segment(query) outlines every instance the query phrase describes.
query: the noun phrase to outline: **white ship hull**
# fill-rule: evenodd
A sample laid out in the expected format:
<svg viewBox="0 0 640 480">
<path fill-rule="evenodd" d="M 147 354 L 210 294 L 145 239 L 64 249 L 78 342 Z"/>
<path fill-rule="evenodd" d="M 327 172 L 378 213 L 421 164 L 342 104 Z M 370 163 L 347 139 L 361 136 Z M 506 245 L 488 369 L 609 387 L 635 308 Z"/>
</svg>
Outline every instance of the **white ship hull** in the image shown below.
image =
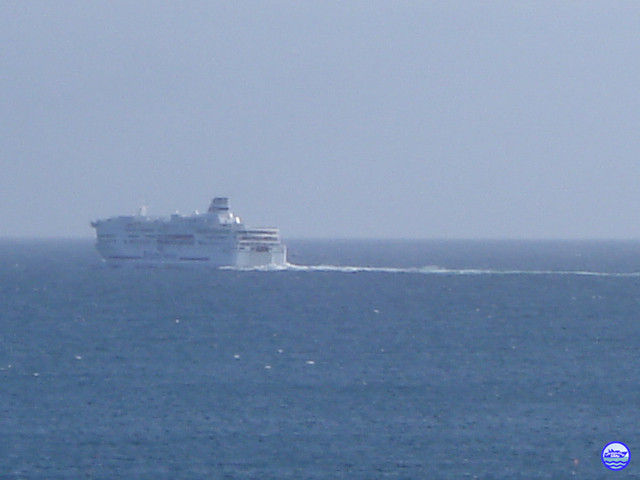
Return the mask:
<svg viewBox="0 0 640 480">
<path fill-rule="evenodd" d="M 137 265 L 146 266 L 169 265 L 190 265 L 227 266 L 243 268 L 271 265 L 286 265 L 286 246 L 281 243 L 278 230 L 274 228 L 253 228 L 244 226 L 238 217 L 229 212 L 227 198 L 215 198 L 207 213 L 187 216 L 173 215 L 169 219 L 152 218 L 142 214 L 135 216 L 120 216 L 92 222 L 97 234 L 96 248 L 106 262 L 113 265 Z"/>
</svg>

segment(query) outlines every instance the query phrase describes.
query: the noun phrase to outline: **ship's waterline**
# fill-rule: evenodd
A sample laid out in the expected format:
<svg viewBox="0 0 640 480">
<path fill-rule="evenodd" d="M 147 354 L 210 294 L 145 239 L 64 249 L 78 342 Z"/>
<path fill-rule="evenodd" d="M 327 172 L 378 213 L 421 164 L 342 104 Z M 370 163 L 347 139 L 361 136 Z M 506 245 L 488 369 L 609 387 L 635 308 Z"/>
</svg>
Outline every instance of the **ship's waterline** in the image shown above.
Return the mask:
<svg viewBox="0 0 640 480">
<path fill-rule="evenodd" d="M 174 214 L 169 217 L 149 217 L 143 208 L 137 215 L 111 217 L 91 222 L 97 234 L 96 248 L 106 262 L 113 265 L 133 264 L 146 265 L 180 264 L 195 265 L 247 267 L 266 265 L 286 265 L 286 247 L 281 241 L 278 228 L 255 228 L 244 225 L 239 218 L 230 211 L 228 197 L 216 197 L 212 201 L 206 213 L 187 215 Z"/>
</svg>

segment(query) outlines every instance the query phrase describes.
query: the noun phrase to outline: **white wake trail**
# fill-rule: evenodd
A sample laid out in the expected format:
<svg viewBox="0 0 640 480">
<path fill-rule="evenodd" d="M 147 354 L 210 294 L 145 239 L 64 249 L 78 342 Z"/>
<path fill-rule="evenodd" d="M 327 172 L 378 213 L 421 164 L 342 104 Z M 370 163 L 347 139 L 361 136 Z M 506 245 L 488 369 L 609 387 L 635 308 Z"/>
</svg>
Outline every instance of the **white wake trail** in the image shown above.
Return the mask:
<svg viewBox="0 0 640 480">
<path fill-rule="evenodd" d="M 511 270 L 489 269 L 464 269 L 448 268 L 431 265 L 419 267 L 383 267 L 361 266 L 335 265 L 300 265 L 288 263 L 284 265 L 268 265 L 244 268 L 240 267 L 221 267 L 225 270 L 244 271 L 263 271 L 270 272 L 279 271 L 302 272 L 322 272 L 355 273 L 363 272 L 378 273 L 403 274 L 450 275 L 527 275 L 549 275 L 578 276 L 613 277 L 640 277 L 640 272 L 608 272 L 577 270 Z"/>
</svg>

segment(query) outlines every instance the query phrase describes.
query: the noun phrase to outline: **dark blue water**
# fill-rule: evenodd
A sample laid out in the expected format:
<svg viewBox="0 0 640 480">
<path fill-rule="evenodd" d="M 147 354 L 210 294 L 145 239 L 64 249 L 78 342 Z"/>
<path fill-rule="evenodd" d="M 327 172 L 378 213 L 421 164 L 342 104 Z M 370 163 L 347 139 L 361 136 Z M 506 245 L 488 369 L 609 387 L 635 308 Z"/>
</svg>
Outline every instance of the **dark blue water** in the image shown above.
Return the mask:
<svg viewBox="0 0 640 480">
<path fill-rule="evenodd" d="M 640 389 L 637 378 L 640 364 L 640 242 L 289 242 L 292 263 L 325 266 L 266 272 L 198 269 L 112 269 L 103 266 L 89 241 L 4 242 L 0 244 L 0 478 L 7 479 L 517 479 L 600 478 L 637 476 L 640 468 Z M 609 472 L 599 459 L 603 446 L 610 441 L 623 441 L 631 450 L 631 464 L 623 472 Z"/>
</svg>

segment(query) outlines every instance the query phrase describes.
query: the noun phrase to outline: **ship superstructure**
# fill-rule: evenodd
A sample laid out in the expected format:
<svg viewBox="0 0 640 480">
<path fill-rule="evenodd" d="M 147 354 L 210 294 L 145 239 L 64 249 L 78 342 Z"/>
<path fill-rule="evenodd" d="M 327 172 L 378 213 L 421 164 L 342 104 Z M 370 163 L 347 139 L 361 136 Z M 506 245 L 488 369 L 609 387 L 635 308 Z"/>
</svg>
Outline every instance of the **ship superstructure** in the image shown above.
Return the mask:
<svg viewBox="0 0 640 480">
<path fill-rule="evenodd" d="M 174 214 L 167 218 L 156 218 L 147 216 L 143 208 L 137 215 L 113 217 L 94 221 L 90 224 L 96 229 L 97 238 L 96 247 L 103 258 L 110 264 L 132 263 L 153 265 L 164 264 L 200 264 L 216 266 L 252 267 L 266 265 L 286 265 L 286 246 L 281 242 L 278 228 L 255 228 L 246 226 L 230 211 L 228 197 L 216 197 L 212 201 L 207 212 L 188 215 Z"/>
</svg>

